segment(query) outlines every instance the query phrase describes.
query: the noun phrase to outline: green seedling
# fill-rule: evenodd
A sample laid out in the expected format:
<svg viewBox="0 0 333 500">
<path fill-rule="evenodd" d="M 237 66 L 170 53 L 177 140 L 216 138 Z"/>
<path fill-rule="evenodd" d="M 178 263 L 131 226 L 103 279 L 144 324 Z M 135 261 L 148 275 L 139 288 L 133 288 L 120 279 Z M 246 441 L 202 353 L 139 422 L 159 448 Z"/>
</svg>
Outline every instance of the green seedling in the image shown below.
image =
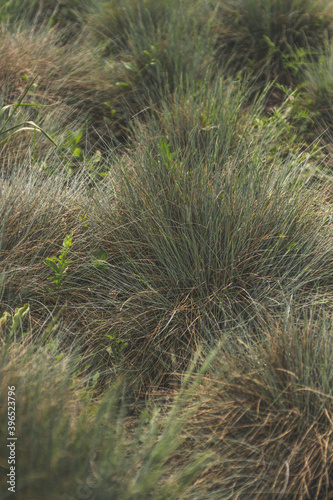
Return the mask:
<svg viewBox="0 0 333 500">
<path fill-rule="evenodd" d="M 10 338 L 15 334 L 22 325 L 25 318 L 29 312 L 30 308 L 29 304 L 27 303 L 20 308 L 16 308 L 13 317 L 9 312 L 5 311 L 0 320 L 0 334 L 4 334 L 7 328 L 10 326 L 9 337 Z"/>
<path fill-rule="evenodd" d="M 54 282 L 58 292 L 60 290 L 64 279 L 68 269 L 68 265 L 73 261 L 67 259 L 67 254 L 72 244 L 72 240 L 73 232 L 66 236 L 63 242 L 63 246 L 61 254 L 57 257 L 55 256 L 50 258 L 44 259 L 44 263 L 50 267 L 54 272 L 54 276 L 48 277 L 49 280 Z"/>
<path fill-rule="evenodd" d="M 161 155 L 163 160 L 165 164 L 169 165 L 172 168 L 174 164 L 176 152 L 171 153 L 169 145 L 164 137 L 161 137 L 160 146 Z"/>
<path fill-rule="evenodd" d="M 135 64 L 134 64 L 131 62 L 124 62 L 123 64 L 125 68 L 131 71 L 136 72 L 137 72 L 137 68 L 136 68 Z"/>
<path fill-rule="evenodd" d="M 103 270 L 107 264 L 108 254 L 104 249 L 100 249 L 92 254 L 92 264 L 98 269 Z"/>
<path fill-rule="evenodd" d="M 79 217 L 82 222 L 85 222 L 84 227 L 87 228 L 89 223 L 87 220 L 88 216 L 88 215 L 86 212 L 83 216 L 79 216 Z"/>
<path fill-rule="evenodd" d="M 83 154 L 83 153 L 79 145 L 84 133 L 84 127 L 81 127 L 77 130 L 69 130 L 69 128 L 66 132 L 66 138 L 62 145 L 62 149 L 67 153 L 67 149 L 74 157 L 75 158 L 82 158 Z"/>
<path fill-rule="evenodd" d="M 26 304 L 20 308 L 16 308 L 15 311 L 14 315 L 10 332 L 10 337 L 21 327 L 24 319 L 29 312 L 30 308 L 29 304 L 27 302 Z"/>
<path fill-rule="evenodd" d="M 130 85 L 129 83 L 125 82 L 116 82 L 116 86 L 121 87 L 129 87 Z"/>
<path fill-rule="evenodd" d="M 105 176 L 107 172 L 106 171 L 106 166 L 104 161 L 103 163 L 103 157 L 101 151 L 97 150 L 98 151 L 95 151 L 92 157 L 84 157 L 87 167 L 94 179 L 99 180 Z"/>
<path fill-rule="evenodd" d="M 11 320 L 11 316 L 9 312 L 6 311 L 2 316 L 0 319 L 0 335 L 4 334 L 8 325 L 10 320 Z"/>
<path fill-rule="evenodd" d="M 128 346 L 128 342 L 126 342 L 122 339 L 118 338 L 117 340 L 117 332 L 116 330 L 113 334 L 109 335 L 110 334 L 105 334 L 105 337 L 111 339 L 111 344 L 110 346 L 106 348 L 106 350 L 112 358 L 117 362 L 119 358 L 123 352 Z"/>
</svg>

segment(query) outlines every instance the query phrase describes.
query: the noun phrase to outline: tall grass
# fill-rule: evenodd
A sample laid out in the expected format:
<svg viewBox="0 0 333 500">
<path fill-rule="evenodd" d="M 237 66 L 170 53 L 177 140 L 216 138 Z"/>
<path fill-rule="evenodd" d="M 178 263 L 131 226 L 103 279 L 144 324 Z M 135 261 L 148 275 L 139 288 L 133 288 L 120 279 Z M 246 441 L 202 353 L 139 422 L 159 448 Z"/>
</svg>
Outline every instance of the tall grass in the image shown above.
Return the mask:
<svg viewBox="0 0 333 500">
<path fill-rule="evenodd" d="M 304 73 L 304 82 L 303 86 L 304 92 L 304 98 L 308 100 L 307 105 L 310 110 L 312 118 L 320 128 L 331 134 L 333 130 L 333 47 L 332 43 L 326 43 L 317 60 L 306 66 Z"/>
<path fill-rule="evenodd" d="M 76 182 L 70 187 L 66 178 L 59 176 L 55 183 L 56 173 L 51 177 L 45 176 L 37 170 L 28 173 L 22 169 L 21 172 L 12 172 L 10 178 L 2 178 L 0 191 L 1 201 L 1 238 L 0 249 L 2 268 L 5 278 L 5 286 L 2 299 L 18 306 L 30 300 L 45 300 L 47 273 L 46 267 L 43 262 L 43 258 L 50 257 L 57 252 L 65 235 L 71 231 L 75 232 L 80 223 L 79 215 L 81 210 L 76 204 L 80 198 L 80 183 Z"/>
<path fill-rule="evenodd" d="M 29 94 L 25 99 L 25 103 L 35 103 L 45 108 L 34 107 L 24 110 L 25 114 L 40 122 L 41 120 L 53 124 L 51 129 L 45 126 L 51 135 L 62 135 L 60 130 L 83 127 L 89 130 L 89 135 L 83 136 L 82 143 L 88 151 L 99 141 L 102 145 L 101 137 L 106 134 L 112 144 L 115 138 L 112 132 L 118 132 L 117 119 L 110 114 L 110 106 L 115 107 L 119 91 L 113 80 L 113 69 L 104 64 L 101 60 L 98 48 L 94 49 L 85 40 L 84 35 L 73 40 L 70 46 L 64 46 L 61 42 L 63 32 L 54 30 L 48 31 L 17 27 L 11 28 L 3 24 L 0 28 L 2 71 L 1 75 L 2 97 L 4 104 L 15 103 L 34 79 L 34 85 Z M 40 108 L 43 112 L 37 115 Z"/>
<path fill-rule="evenodd" d="M 235 496 L 257 498 L 297 498 L 312 499 L 330 498 L 332 490 L 332 458 L 333 454 L 332 417 L 332 379 L 331 344 L 332 316 L 319 310 L 305 310 L 299 315 L 288 309 L 286 314 L 277 321 L 269 321 L 262 330 L 263 336 L 261 341 L 254 343 L 251 329 L 243 328 L 237 333 L 233 332 L 229 343 L 224 345 L 210 374 L 197 392 L 196 399 L 201 400 L 201 408 L 195 412 L 188 425 L 188 433 L 193 445 L 192 451 L 208 447 L 218 452 L 219 457 L 215 464 L 188 494 L 187 498 L 204 498 L 208 488 L 210 498 L 235 498 Z M 205 485 L 200 497 L 201 484 Z"/>
<path fill-rule="evenodd" d="M 332 17 L 321 2 L 248 1 L 222 2 L 195 1 L 51 2 L 0 2 L 1 92 L 2 123 L 21 124 L 33 121 L 35 130 L 21 130 L 0 146 L 0 388 L 3 403 L 0 407 L 1 440 L 6 442 L 6 403 L 8 385 L 17 387 L 17 499 L 158 499 L 284 498 L 323 499 L 332 497 L 332 273 L 332 183 L 329 158 L 330 122 L 330 44 Z M 0 497 L 8 498 L 6 445 L 0 447 Z M 319 149 L 317 132 L 325 138 L 325 150 Z M 24 99 L 14 113 L 11 105 Z"/>
<path fill-rule="evenodd" d="M 144 112 L 151 101 L 157 105 L 163 97 L 173 92 L 189 80 L 199 83 L 213 61 L 214 38 L 210 32 L 210 22 L 211 11 L 206 3 L 170 0 L 166 2 L 160 1 L 142 0 L 138 2 L 114 0 L 108 3 L 101 3 L 100 11 L 88 17 L 88 26 L 94 38 L 98 39 L 104 48 L 105 57 L 114 68 L 118 88 L 132 115 Z M 116 116 L 126 111 L 114 106 Z"/>
<path fill-rule="evenodd" d="M 141 377 L 146 373 L 150 377 L 182 364 L 192 350 L 201 340 L 213 344 L 224 324 L 231 321 L 248 320 L 261 316 L 265 310 L 277 310 L 291 293 L 302 292 L 311 300 L 319 286 L 324 298 L 329 294 L 332 261 L 330 249 L 331 231 L 320 208 L 319 187 L 308 187 L 306 182 L 305 163 L 296 157 L 281 158 L 277 155 L 271 162 L 265 162 L 265 138 L 251 149 L 246 138 L 242 142 L 236 129 L 245 118 L 241 115 L 233 131 L 232 126 L 208 131 L 212 138 L 188 155 L 184 151 L 182 142 L 188 136 L 176 132 L 167 139 L 161 135 L 154 121 L 150 129 L 139 127 L 135 149 L 131 148 L 114 166 L 114 170 L 96 198 L 96 208 L 93 213 L 91 226 L 107 256 L 104 268 L 95 279 L 97 300 L 115 312 L 110 325 L 130 346 L 127 352 L 129 367 L 136 367 Z M 198 128 L 189 131 L 190 141 L 195 139 Z M 217 151 L 227 151 L 225 160 Z"/>
<path fill-rule="evenodd" d="M 99 373 L 84 378 L 80 371 L 82 360 L 74 345 L 68 350 L 62 348 L 64 332 L 60 326 L 53 325 L 56 334 L 50 335 L 45 328 L 42 334 L 44 341 L 34 341 L 28 333 L 24 340 L 13 343 L 2 341 L 0 349 L 1 393 L 2 400 L 7 400 L 8 386 L 14 386 L 17 405 L 16 420 L 16 499 L 42 499 L 47 496 L 52 499 L 109 498 L 129 499 L 150 498 L 176 498 L 181 495 L 189 483 L 194 481 L 198 474 L 206 465 L 209 454 L 199 454 L 191 460 L 182 462 L 182 467 L 178 472 L 174 470 L 174 458 L 183 441 L 180 431 L 190 413 L 184 411 L 184 406 L 193 392 L 193 387 L 182 391 L 182 399 L 178 398 L 167 412 L 160 413 L 159 407 L 143 408 L 134 416 L 130 416 L 129 399 L 125 392 L 123 384 L 118 383 L 107 391 L 103 397 L 96 397 L 94 390 Z M 0 415 L 2 443 L 1 460 L 2 467 L 6 468 L 6 405 L 1 405 Z M 12 493 L 7 490 L 5 478 L 1 477 L 2 498 L 10 498 Z"/>
<path fill-rule="evenodd" d="M 215 27 L 219 35 L 219 41 L 217 45 L 217 51 L 222 60 L 229 58 L 231 53 L 233 57 L 233 66 L 239 69 L 244 65 L 250 66 L 265 79 L 276 79 L 282 84 L 294 85 L 299 76 L 300 65 L 306 64 L 311 53 L 315 53 L 324 41 L 326 36 L 332 37 L 332 3 L 315 0 L 308 0 L 304 1 L 296 0 L 289 1 L 283 0 L 262 0 L 258 1 L 248 0 L 219 1 Z"/>
<path fill-rule="evenodd" d="M 83 22 L 85 14 L 91 10 L 91 2 L 84 0 L 75 0 L 58 2 L 57 0 L 5 0 L 1 0 L 0 5 L 0 19 L 2 23 L 8 23 L 12 25 L 20 23 L 29 26 L 37 27 L 41 25 L 49 29 L 53 27 L 62 28 L 66 27 L 71 37 L 78 32 Z"/>
</svg>

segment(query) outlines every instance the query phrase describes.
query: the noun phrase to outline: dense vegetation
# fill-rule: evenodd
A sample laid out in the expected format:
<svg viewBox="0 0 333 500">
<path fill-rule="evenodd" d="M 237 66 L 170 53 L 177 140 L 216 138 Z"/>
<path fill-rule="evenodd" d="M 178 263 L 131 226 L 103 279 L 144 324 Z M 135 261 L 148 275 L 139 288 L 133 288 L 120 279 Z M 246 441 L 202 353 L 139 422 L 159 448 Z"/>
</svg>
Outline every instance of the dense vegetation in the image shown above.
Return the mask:
<svg viewBox="0 0 333 500">
<path fill-rule="evenodd" d="M 220 499 L 333 499 L 333 184 L 333 3 L 326 0 L 63 0 L 0 0 L 0 177 L 0 436 L 0 498 L 72 500 Z M 8 491 L 7 392 L 14 385 L 16 402 L 16 495 Z"/>
</svg>

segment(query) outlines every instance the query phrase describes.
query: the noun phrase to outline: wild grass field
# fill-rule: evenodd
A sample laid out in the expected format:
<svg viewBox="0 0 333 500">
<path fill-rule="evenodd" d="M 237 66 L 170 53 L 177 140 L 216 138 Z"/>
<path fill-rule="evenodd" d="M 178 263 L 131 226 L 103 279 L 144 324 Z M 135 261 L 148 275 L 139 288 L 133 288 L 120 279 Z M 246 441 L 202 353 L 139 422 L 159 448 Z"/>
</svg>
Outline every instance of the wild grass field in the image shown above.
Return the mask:
<svg viewBox="0 0 333 500">
<path fill-rule="evenodd" d="M 1 499 L 36 500 L 176 500 L 333 499 L 333 4 L 331 0 L 0 0 L 0 479 Z M 9 490 L 8 433 L 15 426 L 15 493 Z M 15 419 L 8 414 L 8 392 L 15 401 Z"/>
</svg>

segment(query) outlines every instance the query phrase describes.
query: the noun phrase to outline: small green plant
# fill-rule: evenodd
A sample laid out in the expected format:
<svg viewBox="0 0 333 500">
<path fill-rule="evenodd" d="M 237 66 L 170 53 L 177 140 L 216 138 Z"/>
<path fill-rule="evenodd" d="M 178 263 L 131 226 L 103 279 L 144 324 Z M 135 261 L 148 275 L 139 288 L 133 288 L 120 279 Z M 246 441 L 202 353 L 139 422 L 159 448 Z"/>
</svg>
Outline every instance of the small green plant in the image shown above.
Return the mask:
<svg viewBox="0 0 333 500">
<path fill-rule="evenodd" d="M 107 265 L 108 254 L 104 249 L 100 249 L 92 254 L 92 263 L 94 267 L 100 270 L 104 270 Z"/>
<path fill-rule="evenodd" d="M 83 227 L 87 228 L 89 223 L 87 220 L 88 216 L 88 215 L 86 212 L 83 216 L 79 216 L 79 217 L 82 222 L 86 222 L 85 223 Z"/>
<path fill-rule="evenodd" d="M 9 312 L 7 311 L 5 311 L 3 315 L 0 318 L 0 334 L 3 334 L 6 330 L 8 324 L 11 318 L 11 316 Z"/>
<path fill-rule="evenodd" d="M 117 340 L 117 330 L 115 330 L 113 334 L 109 335 L 110 334 L 105 334 L 105 337 L 111 339 L 111 343 L 109 347 L 106 348 L 106 350 L 109 354 L 115 361 L 119 360 L 119 358 L 123 352 L 128 346 L 128 342 L 126 342 L 122 339 L 118 338 Z"/>
<path fill-rule="evenodd" d="M 68 264 L 73 261 L 67 259 L 67 254 L 72 244 L 72 240 L 73 232 L 66 236 L 63 242 L 63 248 L 61 253 L 58 258 L 56 256 L 49 258 L 44 259 L 44 263 L 50 267 L 54 271 L 55 275 L 48 278 L 49 280 L 54 282 L 58 292 L 60 290 L 68 268 Z"/>
<path fill-rule="evenodd" d="M 6 310 L 0 318 L 0 335 L 5 333 L 8 327 L 10 326 L 9 335 L 10 339 L 17 331 L 21 327 L 26 316 L 30 312 L 30 307 L 28 303 L 25 303 L 22 307 L 16 308 L 13 316 Z"/>
<path fill-rule="evenodd" d="M 75 158 L 82 158 L 82 149 L 78 146 L 84 134 L 84 128 L 82 125 L 78 130 L 74 130 L 66 129 L 66 138 L 62 145 L 61 149 L 65 157 L 68 155 L 68 151 Z"/>
<path fill-rule="evenodd" d="M 175 152 L 173 153 L 170 152 L 170 148 L 168 143 L 164 137 L 161 137 L 160 144 L 161 155 L 163 160 L 165 164 L 172 168 L 174 163 L 174 158 L 176 154 Z"/>
</svg>

